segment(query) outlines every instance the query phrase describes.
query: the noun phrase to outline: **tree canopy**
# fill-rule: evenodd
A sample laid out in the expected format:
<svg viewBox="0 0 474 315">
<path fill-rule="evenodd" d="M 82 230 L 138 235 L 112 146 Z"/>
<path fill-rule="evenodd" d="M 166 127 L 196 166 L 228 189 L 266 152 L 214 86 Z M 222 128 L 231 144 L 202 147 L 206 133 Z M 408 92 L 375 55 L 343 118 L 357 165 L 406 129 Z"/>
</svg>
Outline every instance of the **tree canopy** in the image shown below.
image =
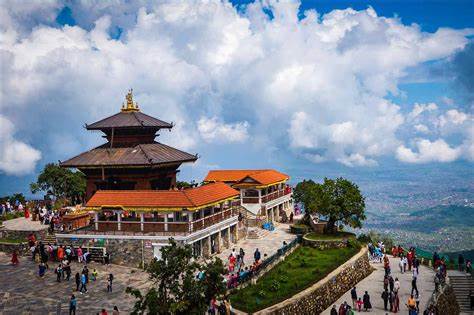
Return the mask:
<svg viewBox="0 0 474 315">
<path fill-rule="evenodd" d="M 294 191 L 294 197 L 296 202 L 302 203 L 307 213 L 317 213 L 327 217 L 328 221 L 327 228 L 328 232 L 334 232 L 336 224 L 340 223 L 359 229 L 362 225 L 362 221 L 366 219 L 365 212 L 365 198 L 361 193 L 357 185 L 348 180 L 341 177 L 334 180 L 326 178 L 322 184 L 309 180 L 298 183 Z"/>
<path fill-rule="evenodd" d="M 173 239 L 169 239 L 170 245 L 161 247 L 161 260 L 153 259 L 146 269 L 153 283 L 153 287 L 143 294 L 140 290 L 128 287 L 126 291 L 137 299 L 132 312 L 133 315 L 144 314 L 204 314 L 212 297 L 217 297 L 225 292 L 225 285 L 223 281 L 223 275 L 225 270 L 222 262 L 218 257 L 202 265 L 193 259 L 192 250 L 190 245 L 179 245 Z M 198 279 L 196 276 L 199 271 L 204 272 L 204 278 Z"/>
<path fill-rule="evenodd" d="M 30 184 L 31 193 L 36 193 L 40 191 L 53 195 L 57 199 L 65 198 L 68 199 L 73 203 L 80 203 L 85 193 L 86 187 L 86 182 L 85 175 L 79 171 L 74 172 L 69 169 L 61 167 L 59 165 L 52 163 L 47 164 L 39 175 L 36 182 Z"/>
</svg>

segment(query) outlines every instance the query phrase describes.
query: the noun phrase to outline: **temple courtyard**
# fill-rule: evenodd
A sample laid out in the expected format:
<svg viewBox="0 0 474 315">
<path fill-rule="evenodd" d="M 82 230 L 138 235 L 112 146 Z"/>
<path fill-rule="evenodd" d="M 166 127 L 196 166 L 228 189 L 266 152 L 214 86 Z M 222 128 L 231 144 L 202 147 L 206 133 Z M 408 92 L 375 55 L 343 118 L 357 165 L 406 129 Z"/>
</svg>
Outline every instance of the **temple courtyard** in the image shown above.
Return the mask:
<svg viewBox="0 0 474 315">
<path fill-rule="evenodd" d="M 51 263 L 43 279 L 38 277 L 38 266 L 28 257 L 21 257 L 19 266 L 10 265 L 10 256 L 0 252 L 0 315 L 37 314 L 69 314 L 68 307 L 71 294 L 75 295 L 77 299 L 77 314 L 98 314 L 103 307 L 111 314 L 114 306 L 117 306 L 122 314 L 128 314 L 133 306 L 135 298 L 125 293 L 125 289 L 129 286 L 137 288 L 147 287 L 148 277 L 146 273 L 138 269 L 112 265 L 108 266 L 96 263 L 88 263 L 89 273 L 95 268 L 98 272 L 98 280 L 90 281 L 87 287 L 88 291 L 85 295 L 75 291 L 76 287 L 74 277 L 75 273 L 82 271 L 83 265 L 78 263 L 72 263 L 72 273 L 70 281 L 56 282 L 56 276 L 54 272 L 55 264 Z M 106 280 L 109 273 L 114 274 L 113 293 L 106 293 L 107 284 Z"/>
</svg>

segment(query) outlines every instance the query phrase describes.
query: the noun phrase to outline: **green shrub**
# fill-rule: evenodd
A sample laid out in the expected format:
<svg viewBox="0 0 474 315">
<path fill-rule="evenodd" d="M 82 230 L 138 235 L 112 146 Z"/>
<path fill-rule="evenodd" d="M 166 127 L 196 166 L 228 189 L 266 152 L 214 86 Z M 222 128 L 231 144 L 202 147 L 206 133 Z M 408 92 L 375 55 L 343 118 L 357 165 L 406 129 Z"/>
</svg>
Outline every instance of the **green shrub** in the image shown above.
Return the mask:
<svg viewBox="0 0 474 315">
<path fill-rule="evenodd" d="M 280 283 L 276 280 L 274 280 L 271 282 L 270 291 L 275 292 L 277 292 L 278 291 L 280 287 Z"/>
<path fill-rule="evenodd" d="M 361 244 L 357 239 L 353 239 L 349 238 L 347 242 L 347 246 L 353 248 L 361 248 Z"/>
</svg>

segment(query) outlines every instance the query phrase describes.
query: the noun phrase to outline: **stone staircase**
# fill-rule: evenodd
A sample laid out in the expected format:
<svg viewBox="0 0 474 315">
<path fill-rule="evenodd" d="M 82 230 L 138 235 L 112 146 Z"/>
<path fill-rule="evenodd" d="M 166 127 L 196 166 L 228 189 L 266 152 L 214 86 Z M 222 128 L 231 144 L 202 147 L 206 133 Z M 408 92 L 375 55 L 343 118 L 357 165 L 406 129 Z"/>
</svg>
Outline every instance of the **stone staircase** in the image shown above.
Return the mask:
<svg viewBox="0 0 474 315">
<path fill-rule="evenodd" d="M 271 232 L 265 229 L 257 227 L 249 227 L 247 231 L 247 239 L 262 239 L 267 237 Z"/>
<path fill-rule="evenodd" d="M 452 286 L 454 292 L 462 314 L 474 314 L 473 310 L 471 310 L 470 305 L 470 292 L 474 292 L 474 280 L 471 275 L 464 274 L 460 273 L 456 273 L 455 275 L 449 275 L 450 282 Z"/>
</svg>

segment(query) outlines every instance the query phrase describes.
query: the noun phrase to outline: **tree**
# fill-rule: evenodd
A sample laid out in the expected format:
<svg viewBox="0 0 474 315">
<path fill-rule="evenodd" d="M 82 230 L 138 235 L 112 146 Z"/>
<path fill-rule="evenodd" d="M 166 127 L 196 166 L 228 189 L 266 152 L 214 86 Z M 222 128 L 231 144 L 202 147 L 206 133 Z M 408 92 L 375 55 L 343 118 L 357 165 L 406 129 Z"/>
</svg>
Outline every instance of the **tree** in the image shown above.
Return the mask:
<svg viewBox="0 0 474 315">
<path fill-rule="evenodd" d="M 161 247 L 161 260 L 154 259 L 146 269 L 154 285 L 144 295 L 140 290 L 128 287 L 127 292 L 136 298 L 132 314 L 136 315 L 141 314 L 204 314 L 211 298 L 219 296 L 225 292 L 225 286 L 223 283 L 224 266 L 221 260 L 217 258 L 206 264 L 201 264 L 193 259 L 192 250 L 190 245 L 178 245 L 173 239 L 169 239 L 170 245 Z M 196 276 L 199 270 L 204 272 L 204 279 L 200 280 Z"/>
<path fill-rule="evenodd" d="M 53 195 L 56 199 L 67 198 L 73 203 L 80 203 L 85 193 L 86 187 L 86 182 L 85 175 L 79 171 L 74 172 L 68 169 L 60 167 L 58 164 L 50 163 L 45 166 L 43 170 L 39 175 L 36 182 L 30 184 L 31 193 L 36 193 L 40 191 Z"/>
<path fill-rule="evenodd" d="M 328 218 L 327 229 L 329 233 L 335 232 L 335 227 L 338 222 L 356 228 L 361 228 L 362 222 L 366 218 L 365 213 L 365 199 L 362 195 L 357 185 L 346 179 L 342 178 L 338 178 L 334 180 L 326 178 L 322 184 L 316 183 L 311 180 L 300 182 L 296 187 L 294 193 L 295 201 L 302 203 L 307 213 L 318 213 Z"/>
</svg>

